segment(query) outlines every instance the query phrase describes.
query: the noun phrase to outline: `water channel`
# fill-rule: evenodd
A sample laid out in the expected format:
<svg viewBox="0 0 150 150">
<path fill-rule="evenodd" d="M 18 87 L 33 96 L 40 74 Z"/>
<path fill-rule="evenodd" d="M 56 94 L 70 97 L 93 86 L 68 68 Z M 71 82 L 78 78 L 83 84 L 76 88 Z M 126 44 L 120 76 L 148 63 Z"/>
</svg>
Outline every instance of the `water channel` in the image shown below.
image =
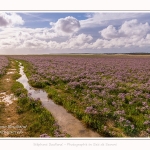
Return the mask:
<svg viewBox="0 0 150 150">
<path fill-rule="evenodd" d="M 94 132 L 91 130 L 87 128 L 76 118 L 71 114 L 66 111 L 62 106 L 55 104 L 52 100 L 48 98 L 48 96 L 46 92 L 40 89 L 37 89 L 30 86 L 28 82 L 28 78 L 26 76 L 24 72 L 24 67 L 23 67 L 20 62 L 19 67 L 20 65 L 20 72 L 21 76 L 17 81 L 23 84 L 24 88 L 27 89 L 28 93 L 30 93 L 32 98 L 40 98 L 41 101 L 43 106 L 48 110 L 49 110 L 55 119 L 57 123 L 60 127 L 63 133 L 64 132 L 68 133 L 72 137 L 100 137 L 100 135 L 98 133 Z"/>
</svg>

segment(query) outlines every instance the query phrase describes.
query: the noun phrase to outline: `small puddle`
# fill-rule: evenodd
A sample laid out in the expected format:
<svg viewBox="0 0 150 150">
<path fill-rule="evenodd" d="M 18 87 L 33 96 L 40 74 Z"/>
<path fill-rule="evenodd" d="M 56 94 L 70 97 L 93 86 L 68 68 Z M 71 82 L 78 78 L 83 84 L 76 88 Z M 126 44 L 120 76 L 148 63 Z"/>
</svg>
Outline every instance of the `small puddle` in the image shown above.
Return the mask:
<svg viewBox="0 0 150 150">
<path fill-rule="evenodd" d="M 16 71 L 16 69 L 10 69 L 8 70 Z"/>
<path fill-rule="evenodd" d="M 48 97 L 46 92 L 40 89 L 37 89 L 30 86 L 28 82 L 28 79 L 24 73 L 24 68 L 25 67 L 21 66 L 21 63 L 19 64 L 20 68 L 20 72 L 21 76 L 17 81 L 23 84 L 24 88 L 28 90 L 28 92 L 32 98 L 40 98 L 41 101 L 43 106 L 52 113 L 52 114 L 60 127 L 60 128 L 62 131 L 67 133 L 73 137 L 100 137 L 100 135 L 98 133 L 94 132 L 91 130 L 87 128 L 77 119 L 69 113 L 61 106 L 56 104 L 50 99 Z"/>
<path fill-rule="evenodd" d="M 5 80 L 8 82 L 11 80 L 8 78 Z"/>
<path fill-rule="evenodd" d="M 14 100 L 18 100 L 17 99 L 13 94 L 8 95 L 7 96 L 5 92 L 1 93 L 0 94 L 0 101 L 6 103 L 7 106 L 13 103 Z"/>
<path fill-rule="evenodd" d="M 14 71 L 9 71 L 11 72 L 7 72 L 7 76 L 9 74 L 14 74 Z"/>
</svg>

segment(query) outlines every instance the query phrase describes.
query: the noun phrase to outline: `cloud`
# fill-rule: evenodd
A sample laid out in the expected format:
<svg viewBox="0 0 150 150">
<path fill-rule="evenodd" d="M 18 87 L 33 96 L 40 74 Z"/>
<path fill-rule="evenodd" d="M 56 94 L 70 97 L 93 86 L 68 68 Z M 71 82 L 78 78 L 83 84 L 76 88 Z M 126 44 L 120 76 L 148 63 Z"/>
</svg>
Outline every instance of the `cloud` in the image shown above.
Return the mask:
<svg viewBox="0 0 150 150">
<path fill-rule="evenodd" d="M 81 34 L 79 35 L 78 35 L 68 39 L 67 41 L 58 43 L 59 42 L 54 41 L 50 41 L 48 44 L 51 49 L 77 49 L 75 48 L 79 49 L 83 49 L 87 44 L 89 42 L 93 39 L 93 37 L 89 35 Z"/>
<path fill-rule="evenodd" d="M 110 13 L 106 12 L 108 13 L 93 13 L 92 18 L 93 16 L 94 20 L 98 20 L 97 19 L 101 21 L 116 20 L 125 19 L 129 19 L 138 17 L 138 16 L 143 14 L 139 13 L 119 13 L 121 12 Z"/>
<path fill-rule="evenodd" d="M 35 36 L 36 38 L 45 40 L 52 39 L 59 36 L 54 30 L 46 28 L 42 28 L 44 29 L 40 29 L 42 30 L 38 32 L 34 34 L 36 35 Z"/>
<path fill-rule="evenodd" d="M 115 27 L 111 25 L 109 25 L 109 26 L 101 31 L 99 31 L 99 32 L 103 38 L 108 39 L 116 38 L 120 36 L 121 34 L 120 35 L 119 31 L 117 31 Z"/>
<path fill-rule="evenodd" d="M 59 43 L 55 41 L 49 41 L 48 44 L 49 49 L 53 49 L 54 50 L 62 48 L 61 47 Z"/>
<path fill-rule="evenodd" d="M 139 23 L 137 19 L 133 19 L 135 20 L 125 21 L 125 22 L 121 27 L 119 31 L 118 32 L 122 33 L 127 36 L 135 36 L 142 37 L 146 35 L 150 30 L 150 27 L 148 23 L 146 22 L 145 24 L 141 23 Z"/>
<path fill-rule="evenodd" d="M 91 28 L 101 26 L 103 26 L 109 23 L 111 23 L 112 25 L 112 23 L 116 25 L 117 24 L 121 24 L 123 20 L 131 19 L 135 19 L 140 17 L 144 15 L 145 14 L 139 13 L 124 13 L 116 12 L 114 13 L 93 13 L 89 14 L 89 12 L 87 15 L 88 19 L 82 20 L 80 20 L 81 28 Z"/>
<path fill-rule="evenodd" d="M 6 22 L 8 21 L 0 14 L 0 26 L 6 26 L 10 23 L 8 22 Z"/>
<path fill-rule="evenodd" d="M 21 42 L 22 41 L 30 40 L 33 39 L 37 39 L 42 41 L 43 40 L 47 41 L 54 38 L 58 36 L 57 34 L 52 31 L 50 30 L 52 29 L 44 28 L 29 28 L 21 27 L 23 28 L 17 27 L 8 27 L 6 28 L 1 31 L 0 32 L 0 40 L 5 39 L 7 39 L 9 37 L 17 40 Z"/>
<path fill-rule="evenodd" d="M 12 26 L 19 25 L 23 25 L 24 24 L 24 20 L 20 17 L 22 16 L 17 15 L 19 14 L 13 13 L 9 13 L 1 12 L 0 15 L 0 27 Z"/>
<path fill-rule="evenodd" d="M 43 34 L 41 33 L 45 31 L 44 27 L 43 29 L 36 28 L 38 29 L 27 28 L 13 27 L 8 27 L 4 29 L 0 32 L 0 50 L 5 49 L 13 49 L 11 48 L 18 49 L 34 49 L 41 48 L 41 50 L 45 48 L 47 46 L 47 42 L 44 40 L 37 37 L 36 34 Z"/>
<path fill-rule="evenodd" d="M 60 34 L 61 35 L 65 35 L 72 34 L 76 32 L 80 29 L 80 22 L 75 18 L 71 16 L 67 16 L 69 17 L 59 19 L 56 23 L 51 22 L 50 24 L 56 33 Z"/>
<path fill-rule="evenodd" d="M 148 23 L 147 22 L 143 24 L 144 23 L 139 23 L 135 18 L 134 20 L 126 21 L 122 24 L 120 28 L 117 30 L 114 26 L 110 25 L 106 28 L 100 31 L 99 32 L 103 38 L 108 39 L 119 38 L 123 37 L 127 37 L 131 39 L 132 38 L 137 38 L 135 37 L 139 38 L 137 39 L 145 37 L 149 32 L 150 31 L 150 27 Z"/>
<path fill-rule="evenodd" d="M 34 50 L 38 49 L 42 49 L 40 50 L 42 51 L 47 48 L 47 42 L 46 41 L 42 41 L 37 39 L 30 39 L 32 40 L 27 40 L 23 42 L 23 44 L 18 47 L 18 49 L 23 48 L 36 49 Z"/>
<path fill-rule="evenodd" d="M 75 36 L 71 38 L 67 41 L 63 43 L 64 45 L 63 46 L 67 49 L 82 49 L 86 48 L 86 47 L 88 44 L 89 43 L 92 41 L 93 37 L 89 35 L 83 34 L 79 34 L 81 35 Z"/>
<path fill-rule="evenodd" d="M 120 50 L 127 48 L 127 49 L 136 48 L 141 48 L 150 47 L 150 25 L 146 22 L 147 23 L 142 23 L 136 20 L 137 19 L 131 19 L 133 20 L 126 21 L 123 23 L 118 27 L 111 25 L 107 26 L 103 29 L 96 33 L 99 34 L 99 37 L 93 37 L 93 35 L 84 33 L 79 34 L 79 32 L 73 30 L 74 27 L 70 29 L 67 32 L 66 30 L 62 31 L 62 29 L 58 31 L 63 33 L 62 37 L 56 32 L 55 32 L 54 28 L 58 22 L 58 20 L 52 28 L 37 28 L 13 27 L 2 28 L 0 32 L 0 52 L 7 49 L 11 50 L 14 49 L 19 52 L 19 50 L 23 52 L 27 50 L 28 52 L 30 51 L 34 53 L 38 52 L 43 53 L 50 50 L 55 52 L 56 51 L 61 51 L 67 50 L 71 52 L 76 50 L 80 51 L 89 50 L 89 49 L 94 51 L 97 50 L 106 50 L 119 49 L 120 47 Z M 72 36 L 67 36 L 70 35 Z"/>
<path fill-rule="evenodd" d="M 109 25 L 108 27 L 104 29 L 99 32 L 103 38 L 108 39 L 118 38 L 123 37 L 132 37 L 136 38 L 137 37 L 138 39 L 144 36 L 146 36 L 146 34 L 150 31 L 150 27 L 148 23 L 143 24 L 138 22 L 135 18 L 134 20 L 126 21 L 121 25 L 120 29 L 117 30 L 113 25 Z"/>
<path fill-rule="evenodd" d="M 7 49 L 12 49 L 18 47 L 18 46 L 20 43 L 20 42 L 10 37 L 8 37 L 8 38 L 0 40 L 0 50 Z"/>
<path fill-rule="evenodd" d="M 110 25 L 106 28 L 98 32 L 100 33 L 102 38 L 97 39 L 93 44 L 92 43 L 93 48 L 111 48 L 130 47 L 135 46 L 140 47 L 145 45 L 146 46 L 150 45 L 150 38 L 149 34 L 150 30 L 150 26 L 147 22 L 145 23 L 139 23 L 136 19 L 132 19 L 134 20 L 126 21 L 122 24 L 118 30 L 114 27 L 115 26 Z"/>
<path fill-rule="evenodd" d="M 73 37 L 66 42 L 66 48 L 71 48 L 72 49 L 76 48 L 83 49 L 85 44 L 91 42 L 93 38 L 92 36 L 84 34 L 80 34 L 80 35 Z"/>
</svg>

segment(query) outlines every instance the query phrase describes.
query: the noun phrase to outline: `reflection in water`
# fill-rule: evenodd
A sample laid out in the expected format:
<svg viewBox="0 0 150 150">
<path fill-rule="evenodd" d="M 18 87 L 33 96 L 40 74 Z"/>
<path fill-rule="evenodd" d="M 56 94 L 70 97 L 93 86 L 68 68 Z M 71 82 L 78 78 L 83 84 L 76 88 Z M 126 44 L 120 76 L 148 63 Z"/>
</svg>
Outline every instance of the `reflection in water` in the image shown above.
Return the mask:
<svg viewBox="0 0 150 150">
<path fill-rule="evenodd" d="M 30 86 L 28 82 L 28 80 L 25 74 L 24 73 L 24 68 L 25 67 L 21 66 L 21 62 L 20 65 L 20 72 L 21 76 L 17 81 L 23 84 L 24 86 L 28 91 L 28 93 L 30 93 L 32 98 L 40 98 L 41 102 L 42 100 L 42 105 L 48 110 L 51 112 L 57 122 L 60 127 L 60 128 L 62 131 L 67 133 L 73 137 L 100 137 L 100 135 L 99 134 L 88 129 L 77 119 L 65 110 L 63 107 L 56 104 L 50 99 L 47 97 L 47 93 L 45 91 L 38 89 L 36 89 Z"/>
</svg>

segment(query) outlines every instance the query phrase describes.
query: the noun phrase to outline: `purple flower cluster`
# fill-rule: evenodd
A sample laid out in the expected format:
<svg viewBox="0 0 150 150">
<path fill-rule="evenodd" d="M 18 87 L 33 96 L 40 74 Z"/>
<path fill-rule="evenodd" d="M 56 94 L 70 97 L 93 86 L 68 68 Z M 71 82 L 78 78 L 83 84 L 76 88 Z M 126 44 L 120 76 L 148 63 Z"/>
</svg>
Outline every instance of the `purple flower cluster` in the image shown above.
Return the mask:
<svg viewBox="0 0 150 150">
<path fill-rule="evenodd" d="M 146 120 L 148 121 L 146 121 L 142 124 L 146 125 L 150 125 L 150 121 Z"/>
<path fill-rule="evenodd" d="M 134 124 L 130 123 L 132 122 L 128 120 L 123 117 L 120 117 L 118 121 L 118 122 L 120 125 L 125 127 L 126 128 L 130 128 L 132 130 L 136 129 L 135 128 Z"/>
<path fill-rule="evenodd" d="M 48 134 L 44 133 L 45 134 L 41 134 L 40 137 L 43 138 L 50 138 L 50 136 Z"/>
<path fill-rule="evenodd" d="M 0 56 L 0 76 L 4 74 L 5 73 L 5 69 L 8 65 L 9 63 L 8 59 L 4 56 Z"/>
<path fill-rule="evenodd" d="M 125 115 L 125 111 L 123 110 L 119 110 L 114 112 L 114 116 L 119 116 L 122 115 L 120 116 Z"/>
<path fill-rule="evenodd" d="M 90 114 L 97 114 L 98 113 L 95 108 L 92 107 L 94 106 L 88 106 L 90 107 L 86 107 L 85 112 L 85 113 Z"/>
<path fill-rule="evenodd" d="M 150 68 L 150 61 L 149 57 L 133 56 L 134 57 L 124 56 L 86 56 L 24 56 L 11 56 L 16 59 L 21 59 L 27 61 L 32 64 L 35 74 L 30 77 L 29 81 L 37 83 L 40 81 L 44 83 L 43 79 L 44 79 L 55 85 L 59 81 L 65 83 L 64 91 L 72 93 L 76 98 L 83 99 L 78 103 L 83 104 L 83 108 L 86 108 L 85 111 L 86 114 L 97 114 L 99 113 L 104 114 L 107 118 L 107 114 L 110 113 L 116 120 L 116 122 L 119 122 L 121 126 L 129 127 L 133 130 L 135 127 L 135 123 L 142 120 L 130 119 L 134 121 L 129 122 L 127 118 L 129 115 L 137 118 L 138 115 L 143 117 L 142 122 L 146 122 L 144 126 L 148 126 L 147 119 L 144 114 L 149 114 L 150 106 Z M 96 109 L 92 107 L 96 105 Z"/>
</svg>

